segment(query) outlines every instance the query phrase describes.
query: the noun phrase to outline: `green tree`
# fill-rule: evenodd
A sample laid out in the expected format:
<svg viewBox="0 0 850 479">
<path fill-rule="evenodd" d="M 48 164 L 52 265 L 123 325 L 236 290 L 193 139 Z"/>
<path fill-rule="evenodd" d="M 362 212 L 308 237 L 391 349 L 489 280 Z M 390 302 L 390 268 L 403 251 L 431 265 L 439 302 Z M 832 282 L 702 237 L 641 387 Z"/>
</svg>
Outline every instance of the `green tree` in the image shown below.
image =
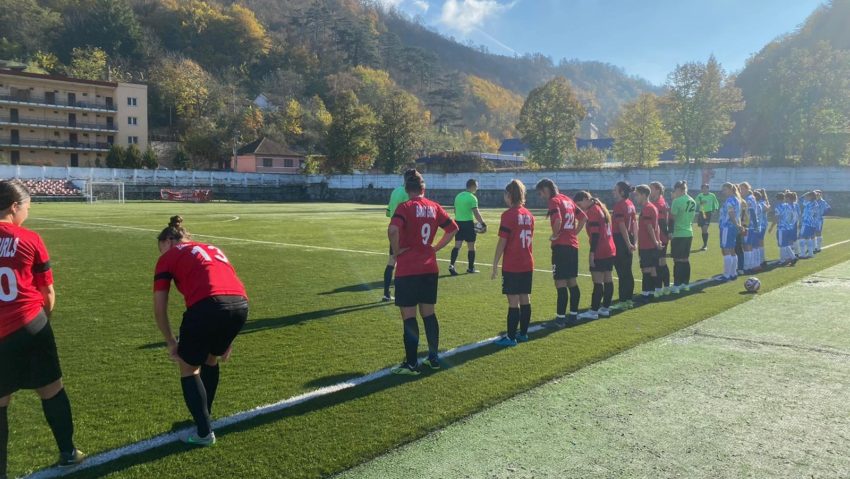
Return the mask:
<svg viewBox="0 0 850 479">
<path fill-rule="evenodd" d="M 563 167 L 576 148 L 576 135 L 579 124 L 587 113 L 575 94 L 569 82 L 564 77 L 558 77 L 531 91 L 522 108 L 517 129 L 520 133 L 524 142 L 529 148 L 532 160 L 541 166 L 549 168 Z"/>
<path fill-rule="evenodd" d="M 122 168 L 125 163 L 125 149 L 119 145 L 113 145 L 110 149 L 105 159 L 105 163 L 107 168 Z"/>
<path fill-rule="evenodd" d="M 432 120 L 439 132 L 446 134 L 454 132 L 463 127 L 463 118 L 461 106 L 464 95 L 463 82 L 458 72 L 451 72 L 438 78 L 436 82 L 435 88 L 428 92 L 428 105 L 432 112 Z"/>
<path fill-rule="evenodd" d="M 328 150 L 328 167 L 335 171 L 342 173 L 350 173 L 357 169 L 367 169 L 372 166 L 373 158 L 377 151 L 373 135 L 376 124 L 375 114 L 367 105 L 361 105 L 354 92 L 348 91 L 343 93 L 335 100 L 332 114 L 333 118 L 329 131 L 327 144 Z"/>
<path fill-rule="evenodd" d="M 210 76 L 202 67 L 192 60 L 179 57 L 167 57 L 160 61 L 158 65 L 151 71 L 151 79 L 153 92 L 157 99 L 168 112 L 176 114 L 180 119 L 199 118 L 207 112 L 207 107 L 211 97 L 213 80 Z"/>
<path fill-rule="evenodd" d="M 158 158 L 155 150 L 149 147 L 145 151 L 142 157 L 142 167 L 149 169 L 156 169 L 159 165 Z"/>
<path fill-rule="evenodd" d="M 211 168 L 222 167 L 225 160 L 231 155 L 230 144 L 230 137 L 217 125 L 209 119 L 202 119 L 192 124 L 182 136 L 183 146 L 191 158 L 193 165 L 204 164 Z"/>
<path fill-rule="evenodd" d="M 282 116 L 282 130 L 288 142 L 292 142 L 300 137 L 303 133 L 303 119 L 304 113 L 301 105 L 296 99 L 289 99 Z"/>
<path fill-rule="evenodd" d="M 376 164 L 387 174 L 398 172 L 400 168 L 413 162 L 422 145 L 422 140 L 425 128 L 423 117 L 416 98 L 408 94 L 396 94 L 387 100 L 380 112 L 379 123 L 375 136 L 378 152 Z"/>
<path fill-rule="evenodd" d="M 611 133 L 615 140 L 614 156 L 625 164 L 643 167 L 654 166 L 657 162 L 662 152 L 669 148 L 671 141 L 669 134 L 665 130 L 658 104 L 658 100 L 656 96 L 650 93 L 645 93 L 632 103 L 626 105 L 615 121 Z"/>
<path fill-rule="evenodd" d="M 10 58 L 21 57 L 49 48 L 50 44 L 61 24 L 61 18 L 58 12 L 42 7 L 34 0 L 4 0 L 0 9 L 0 58 Z"/>
<path fill-rule="evenodd" d="M 324 147 L 333 118 L 331 114 L 327 109 L 321 97 L 317 95 L 309 99 L 304 117 L 303 126 L 302 144 L 309 153 L 325 152 Z"/>
<path fill-rule="evenodd" d="M 62 13 L 64 25 L 56 39 L 54 50 L 62 60 L 68 61 L 73 53 L 73 47 L 81 44 L 100 49 L 112 56 L 130 57 L 137 55 L 142 37 L 142 30 L 128 0 L 78 0 L 65 3 Z"/>
<path fill-rule="evenodd" d="M 174 157 L 172 161 L 174 167 L 178 169 L 188 169 L 192 167 L 191 159 L 184 149 L 179 146 L 175 153 Z"/>
<path fill-rule="evenodd" d="M 108 55 L 102 49 L 94 47 L 87 47 L 85 48 L 74 48 L 72 52 L 72 58 L 71 63 L 66 72 L 71 77 L 92 80 L 106 80 L 108 73 L 107 67 L 108 61 Z"/>
<path fill-rule="evenodd" d="M 139 148 L 136 144 L 130 144 L 125 152 L 124 161 L 122 167 L 126 169 L 138 169 L 142 167 L 142 153 Z"/>
</svg>

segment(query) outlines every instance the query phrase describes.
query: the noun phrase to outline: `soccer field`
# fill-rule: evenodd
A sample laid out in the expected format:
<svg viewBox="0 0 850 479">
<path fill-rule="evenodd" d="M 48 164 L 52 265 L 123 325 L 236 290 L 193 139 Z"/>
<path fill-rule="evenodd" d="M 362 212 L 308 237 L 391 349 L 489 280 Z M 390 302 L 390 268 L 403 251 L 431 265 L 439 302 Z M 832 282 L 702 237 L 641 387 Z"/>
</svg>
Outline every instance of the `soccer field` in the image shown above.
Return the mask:
<svg viewBox="0 0 850 479">
<path fill-rule="evenodd" d="M 33 204 L 27 226 L 42 234 L 51 254 L 57 288 L 57 308 L 53 319 L 66 382 L 74 410 L 78 446 L 89 454 L 104 452 L 187 426 L 189 417 L 182 400 L 176 367 L 169 361 L 152 318 L 151 283 L 158 252 L 155 237 L 173 214 L 181 214 L 196 238 L 224 249 L 252 297 L 250 320 L 235 344 L 233 360 L 225 365 L 213 415 L 221 418 L 384 369 L 402 359 L 401 330 L 397 308 L 379 302 L 387 247 L 384 207 L 346 204 L 197 204 L 131 203 L 123 205 Z M 78 472 L 74 477 L 317 477 L 341 471 L 523 391 L 654 338 L 662 337 L 748 300 L 740 281 L 694 291 L 690 294 L 561 331 L 544 330 L 532 336 L 532 341 L 509 351 L 486 345 L 448 358 L 444 370 L 414 379 L 387 377 L 217 430 L 219 442 L 213 449 L 191 449 L 173 443 Z M 505 302 L 499 282 L 488 279 L 496 235 L 492 232 L 480 237 L 478 265 L 483 274 L 441 278 L 438 307 L 443 350 L 494 337 L 504 328 Z M 14 477 L 45 468 L 55 460 L 54 444 L 34 394 L 18 393 L 10 408 L 10 474 Z M 765 292 L 850 258 L 850 246 L 845 242 L 795 266 L 759 274 Z M 548 270 L 549 250 L 545 233 L 535 238 L 536 263 L 533 322 L 544 322 L 554 315 L 555 293 Z M 722 267 L 715 226 L 709 251 L 692 255 L 694 281 L 718 273 Z M 832 245 L 850 239 L 850 220 L 829 218 L 823 244 Z M 581 277 L 582 309 L 589 305 L 591 288 L 589 278 Z M 172 295 L 171 317 L 176 322 L 183 310 L 177 294 Z M 495 226 L 500 210 L 483 210 L 484 217 Z M 777 258 L 775 242 L 767 241 L 768 258 Z M 541 212 L 537 212 L 539 232 L 547 227 Z M 586 250 L 582 250 L 580 271 L 586 271 Z"/>
</svg>

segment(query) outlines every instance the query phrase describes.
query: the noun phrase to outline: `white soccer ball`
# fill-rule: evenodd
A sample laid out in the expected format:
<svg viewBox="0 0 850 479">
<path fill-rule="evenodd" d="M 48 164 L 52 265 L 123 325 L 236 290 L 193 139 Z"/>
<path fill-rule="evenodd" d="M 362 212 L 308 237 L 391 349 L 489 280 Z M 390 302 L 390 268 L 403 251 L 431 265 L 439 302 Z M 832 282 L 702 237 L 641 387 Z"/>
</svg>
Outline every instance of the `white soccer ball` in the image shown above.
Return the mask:
<svg viewBox="0 0 850 479">
<path fill-rule="evenodd" d="M 479 222 L 475 222 L 477 223 L 474 226 L 475 231 L 480 234 L 486 233 L 488 227 L 484 224 Z"/>
<path fill-rule="evenodd" d="M 751 293 L 755 293 L 759 291 L 761 284 L 759 279 L 755 277 L 751 277 L 745 281 L 744 285 L 746 290 Z"/>
</svg>

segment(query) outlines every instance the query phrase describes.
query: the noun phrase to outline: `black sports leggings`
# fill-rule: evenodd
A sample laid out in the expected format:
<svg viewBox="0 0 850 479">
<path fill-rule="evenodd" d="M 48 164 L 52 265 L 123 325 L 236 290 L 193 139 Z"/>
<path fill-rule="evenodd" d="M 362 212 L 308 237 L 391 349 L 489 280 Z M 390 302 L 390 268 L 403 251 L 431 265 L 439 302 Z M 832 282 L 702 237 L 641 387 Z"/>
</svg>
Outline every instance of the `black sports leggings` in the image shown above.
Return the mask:
<svg viewBox="0 0 850 479">
<path fill-rule="evenodd" d="M 613 236 L 617 252 L 615 263 L 615 267 L 619 281 L 618 286 L 620 301 L 632 300 L 633 296 L 635 283 L 632 269 L 633 257 L 633 252 L 629 250 L 628 246 L 621 234 L 614 234 Z M 631 243 L 634 244 L 633 238 Z"/>
</svg>

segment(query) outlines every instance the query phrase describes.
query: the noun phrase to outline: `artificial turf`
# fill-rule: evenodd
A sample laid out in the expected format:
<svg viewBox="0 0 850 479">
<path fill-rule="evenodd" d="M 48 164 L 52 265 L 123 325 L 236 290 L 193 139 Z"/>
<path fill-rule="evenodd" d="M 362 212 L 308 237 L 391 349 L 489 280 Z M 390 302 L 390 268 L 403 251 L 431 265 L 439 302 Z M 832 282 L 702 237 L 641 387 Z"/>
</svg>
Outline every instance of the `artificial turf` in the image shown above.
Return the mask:
<svg viewBox="0 0 850 479">
<path fill-rule="evenodd" d="M 245 283 L 252 301 L 249 323 L 236 342 L 233 360 L 225 365 L 213 415 L 221 417 L 384 368 L 403 358 L 397 308 L 380 303 L 382 273 L 386 258 L 386 220 L 381 207 L 343 204 L 204 204 L 130 203 L 123 205 L 35 204 L 27 226 L 41 233 L 51 253 L 58 298 L 54 322 L 66 383 L 74 407 L 78 446 L 92 454 L 188 425 L 175 366 L 168 361 L 151 316 L 151 280 L 157 252 L 155 235 L 175 212 L 184 216 L 187 228 L 225 251 Z M 653 338 L 661 337 L 747 300 L 740 281 L 703 290 L 562 331 L 537 333 L 531 342 L 507 351 L 489 346 L 451 358 L 443 371 L 414 379 L 388 378 L 216 432 L 220 443 L 212 449 L 194 450 L 174 445 L 82 472 L 77 477 L 318 477 L 338 472 L 525 390 Z M 492 337 L 504 328 L 505 306 L 499 283 L 488 278 L 496 234 L 488 233 L 479 240 L 478 264 L 483 274 L 441 278 L 438 308 L 444 349 Z M 18 393 L 11 407 L 10 473 L 18 475 L 48 466 L 55 460 L 53 443 L 34 394 Z M 827 249 L 815 259 L 759 275 L 765 291 L 850 258 L 850 245 Z M 535 273 L 533 322 L 542 322 L 553 317 L 555 294 L 548 273 Z M 693 254 L 693 279 L 709 277 L 722 268 L 715 225 L 709 252 Z M 827 219 L 825 245 L 850 238 L 850 220 Z M 535 236 L 535 256 L 540 269 L 549 268 L 546 233 Z M 590 302 L 590 278 L 581 277 L 582 309 Z M 172 300 L 172 321 L 179 321 L 182 306 L 175 291 Z M 485 218 L 495 224 L 498 210 L 484 210 Z M 768 240 L 768 257 L 777 257 L 775 245 Z M 538 215 L 538 228 L 545 232 L 546 221 Z M 586 255 L 582 251 L 581 272 L 586 271 Z"/>
</svg>

